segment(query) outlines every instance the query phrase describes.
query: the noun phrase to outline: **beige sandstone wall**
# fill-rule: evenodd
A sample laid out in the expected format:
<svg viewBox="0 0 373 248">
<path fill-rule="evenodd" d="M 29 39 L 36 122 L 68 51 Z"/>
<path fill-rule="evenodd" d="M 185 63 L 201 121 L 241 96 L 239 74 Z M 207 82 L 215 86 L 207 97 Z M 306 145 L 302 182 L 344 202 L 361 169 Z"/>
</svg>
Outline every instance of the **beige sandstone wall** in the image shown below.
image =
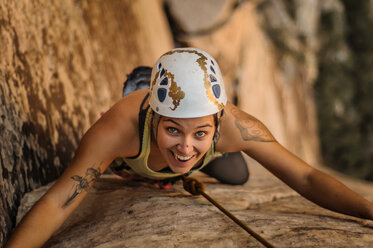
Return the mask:
<svg viewBox="0 0 373 248">
<path fill-rule="evenodd" d="M 46 244 L 48 248 L 81 247 L 120 248 L 124 247 L 137 248 L 179 247 L 184 248 L 204 247 L 209 248 L 254 248 L 265 247 L 201 196 L 192 196 L 183 189 L 181 182 L 177 182 L 171 190 L 162 190 L 151 184 L 124 180 L 114 175 L 104 175 L 93 187 L 82 204 Z M 217 183 L 212 179 L 197 172 L 192 175 L 205 183 L 207 193 L 231 212 L 251 229 L 274 246 L 280 248 L 344 248 L 349 247 L 360 248 L 373 247 L 373 221 L 366 221 L 325 210 L 302 197 L 256 163 L 251 163 L 251 178 L 244 186 L 233 186 Z M 27 194 L 23 199 L 17 219 L 21 219 L 24 214 L 49 187 L 45 186 Z M 373 201 L 373 185 L 338 177 L 342 181 L 367 198 Z"/>
<path fill-rule="evenodd" d="M 161 1 L 151 0 L 113 0 L 49 1 L 45 0 L 25 1 L 2 0 L 0 4 L 0 137 L 0 153 L 1 230 L 0 243 L 4 243 L 6 236 L 14 225 L 16 211 L 22 194 L 55 179 L 67 165 L 82 134 L 99 117 L 99 113 L 108 109 L 120 96 L 121 84 L 133 67 L 141 64 L 150 65 L 164 52 L 173 46 L 170 30 L 163 11 Z M 315 31 L 317 22 L 317 0 L 308 0 L 303 4 L 296 4 L 296 19 L 286 17 L 284 1 L 181 0 L 166 1 L 173 23 L 183 32 L 175 33 L 176 46 L 193 46 L 207 50 L 218 60 L 225 78 L 230 99 L 265 123 L 280 142 L 310 163 L 317 164 L 318 148 L 311 86 L 317 73 L 316 60 L 314 54 L 317 48 Z"/>
<path fill-rule="evenodd" d="M 58 1 L 38 0 L 32 1 L 22 0 L 18 1 L 2 0 L 0 4 L 0 151 L 0 190 L 1 194 L 0 215 L 0 244 L 4 243 L 7 235 L 14 225 L 17 208 L 22 194 L 55 179 L 68 164 L 81 136 L 98 117 L 100 112 L 107 110 L 114 101 L 120 98 L 122 83 L 126 78 L 126 74 L 139 64 L 151 64 L 162 53 L 172 48 L 172 40 L 161 5 L 158 1 L 152 0 L 133 1 L 129 0 L 95 1 Z M 151 42 L 155 37 L 158 42 Z"/>
</svg>

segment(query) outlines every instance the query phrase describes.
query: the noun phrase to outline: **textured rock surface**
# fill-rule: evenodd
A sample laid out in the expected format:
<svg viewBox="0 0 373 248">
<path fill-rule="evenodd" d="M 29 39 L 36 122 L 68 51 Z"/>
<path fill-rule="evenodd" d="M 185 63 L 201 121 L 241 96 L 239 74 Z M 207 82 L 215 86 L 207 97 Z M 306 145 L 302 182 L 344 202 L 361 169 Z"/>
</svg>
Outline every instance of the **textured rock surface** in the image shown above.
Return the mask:
<svg viewBox="0 0 373 248">
<path fill-rule="evenodd" d="M 104 176 L 95 185 L 82 204 L 63 226 L 48 242 L 44 247 L 183 247 L 261 247 L 259 243 L 201 196 L 192 196 L 183 190 L 181 183 L 177 183 L 170 191 L 159 190 L 155 186 L 138 182 L 127 182 L 115 176 Z M 373 247 L 373 221 L 365 221 L 324 210 L 301 197 L 258 165 L 251 162 L 251 179 L 245 186 L 229 186 L 218 184 L 212 179 L 197 173 L 193 175 L 205 183 L 207 193 L 227 208 L 251 228 L 277 247 Z M 36 200 L 47 190 L 48 185 L 26 195 L 22 202 L 18 220 Z M 373 185 L 344 180 L 347 184 L 353 185 L 355 190 L 365 195 L 368 199 L 373 200 Z"/>
<path fill-rule="evenodd" d="M 161 5 L 158 1 L 49 1 L 45 0 L 25 1 L 15 1 L 1 0 L 0 5 L 0 143 L 0 190 L 1 194 L 0 215 L 0 247 L 5 241 L 6 236 L 14 225 L 16 212 L 22 194 L 55 179 L 68 164 L 81 136 L 94 121 L 98 119 L 100 112 L 107 110 L 114 101 L 120 97 L 121 85 L 127 74 L 136 66 L 142 64 L 150 65 L 160 54 L 172 48 L 172 41 Z M 157 37 L 158 42 L 152 42 L 152 37 Z"/>
<path fill-rule="evenodd" d="M 15 221 L 16 210 L 22 194 L 55 179 L 67 165 L 82 134 L 120 95 L 122 81 L 134 66 L 152 64 L 159 55 L 173 46 L 160 1 L 150 0 L 72 1 L 22 0 L 18 1 L 2 0 L 0 4 L 0 188 L 1 195 L 0 212 L 0 245 L 4 242 Z M 318 151 L 311 86 L 317 74 L 315 52 L 317 45 L 318 0 L 296 1 L 265 0 L 253 1 L 216 0 L 196 1 L 168 1 L 169 14 L 180 30 L 175 33 L 176 45 L 194 46 L 207 50 L 219 61 L 225 78 L 230 99 L 264 122 L 280 142 L 310 163 L 317 163 Z M 178 183 L 172 191 L 161 191 L 147 184 L 123 181 L 110 177 L 104 177 L 91 192 L 82 206 L 50 241 L 47 247 L 235 247 L 258 247 L 258 243 L 241 230 L 203 199 L 189 196 Z M 207 178 L 207 191 L 274 244 L 280 247 L 348 247 L 372 247 L 372 228 L 363 226 L 361 221 L 323 210 L 304 200 L 280 182 L 256 166 L 252 178 L 244 188 L 220 185 Z M 26 195 L 20 209 L 20 215 L 46 191 L 46 186 Z M 372 187 L 352 181 L 351 186 L 372 200 Z M 200 15 L 202 19 L 191 17 L 190 13 Z"/>
</svg>

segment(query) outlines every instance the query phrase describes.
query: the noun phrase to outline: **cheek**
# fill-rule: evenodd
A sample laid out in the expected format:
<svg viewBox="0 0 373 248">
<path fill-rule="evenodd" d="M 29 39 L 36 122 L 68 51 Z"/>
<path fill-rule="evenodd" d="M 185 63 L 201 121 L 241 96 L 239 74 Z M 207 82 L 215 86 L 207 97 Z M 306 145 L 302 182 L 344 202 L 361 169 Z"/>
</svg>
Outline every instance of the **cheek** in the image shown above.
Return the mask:
<svg viewBox="0 0 373 248">
<path fill-rule="evenodd" d="M 199 151 L 204 153 L 207 152 L 207 151 L 210 147 L 212 143 L 212 138 L 210 139 L 208 139 L 201 141 L 196 142 L 195 146 Z"/>
<path fill-rule="evenodd" d="M 174 146 L 177 142 L 176 140 L 168 135 L 166 135 L 162 132 L 159 132 L 158 135 L 157 139 L 157 143 L 159 148 L 168 148 Z"/>
</svg>

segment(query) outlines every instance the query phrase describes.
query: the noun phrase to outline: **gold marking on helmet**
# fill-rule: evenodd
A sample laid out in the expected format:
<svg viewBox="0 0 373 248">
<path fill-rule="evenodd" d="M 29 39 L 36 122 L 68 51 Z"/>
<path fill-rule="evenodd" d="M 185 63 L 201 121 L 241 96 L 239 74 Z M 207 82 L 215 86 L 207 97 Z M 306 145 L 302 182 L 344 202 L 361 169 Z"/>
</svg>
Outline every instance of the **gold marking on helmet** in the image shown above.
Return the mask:
<svg viewBox="0 0 373 248">
<path fill-rule="evenodd" d="M 152 94 L 153 90 L 152 90 L 154 86 L 156 83 L 156 81 L 158 77 L 160 72 L 158 71 L 157 71 L 155 76 L 152 82 L 151 81 L 150 90 L 150 96 L 152 96 Z"/>
<path fill-rule="evenodd" d="M 160 71 L 158 70 L 155 75 L 152 82 L 151 81 L 150 89 L 151 91 L 156 83 L 156 81 L 159 76 Z"/>
<path fill-rule="evenodd" d="M 181 89 L 174 80 L 174 75 L 166 70 L 165 71 L 164 75 L 168 77 L 169 78 L 171 82 L 171 86 L 169 88 L 169 92 L 168 94 L 173 100 L 174 109 L 170 107 L 170 109 L 174 111 L 179 106 L 180 102 L 185 96 L 185 92 L 181 90 Z"/>
<path fill-rule="evenodd" d="M 211 82 L 208 81 L 208 75 L 206 66 L 208 58 L 204 55 L 203 54 L 198 52 L 195 50 L 174 50 L 166 53 L 162 56 L 169 55 L 176 53 L 192 53 L 197 55 L 201 58 L 198 58 L 196 61 L 199 65 L 202 70 L 203 70 L 204 74 L 204 86 L 206 90 L 206 96 L 207 94 L 209 100 L 212 102 L 218 107 L 219 111 L 223 109 L 224 107 L 224 105 L 223 104 L 218 102 L 216 98 L 214 96 L 212 91 Z M 183 97 L 184 99 L 184 94 Z"/>
<path fill-rule="evenodd" d="M 185 91 L 184 93 L 181 89 L 181 87 L 177 86 L 177 84 L 174 80 L 174 75 L 166 70 L 167 69 L 163 69 L 165 70 L 164 76 L 169 78 L 171 82 L 171 86 L 169 87 L 169 91 L 168 96 L 170 96 L 171 97 L 173 101 L 172 102 L 174 106 L 172 109 L 170 106 L 170 109 L 174 111 L 179 106 L 180 102 L 185 96 Z M 151 82 L 150 91 L 152 94 L 152 90 L 155 85 L 160 73 L 160 70 L 158 70 L 155 75 L 153 81 Z"/>
</svg>

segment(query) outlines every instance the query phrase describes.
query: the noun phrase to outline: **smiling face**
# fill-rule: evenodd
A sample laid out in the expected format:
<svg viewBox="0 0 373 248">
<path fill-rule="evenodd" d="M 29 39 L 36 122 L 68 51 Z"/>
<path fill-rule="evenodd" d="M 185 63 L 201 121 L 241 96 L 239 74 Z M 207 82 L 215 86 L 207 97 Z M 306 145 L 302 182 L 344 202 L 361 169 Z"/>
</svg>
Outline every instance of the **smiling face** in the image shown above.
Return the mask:
<svg viewBox="0 0 373 248">
<path fill-rule="evenodd" d="M 158 127 L 157 142 L 158 147 L 161 154 L 166 161 L 172 171 L 176 173 L 187 173 L 205 154 L 211 146 L 215 130 L 214 117 L 212 115 L 198 118 L 177 118 L 161 117 Z"/>
</svg>

